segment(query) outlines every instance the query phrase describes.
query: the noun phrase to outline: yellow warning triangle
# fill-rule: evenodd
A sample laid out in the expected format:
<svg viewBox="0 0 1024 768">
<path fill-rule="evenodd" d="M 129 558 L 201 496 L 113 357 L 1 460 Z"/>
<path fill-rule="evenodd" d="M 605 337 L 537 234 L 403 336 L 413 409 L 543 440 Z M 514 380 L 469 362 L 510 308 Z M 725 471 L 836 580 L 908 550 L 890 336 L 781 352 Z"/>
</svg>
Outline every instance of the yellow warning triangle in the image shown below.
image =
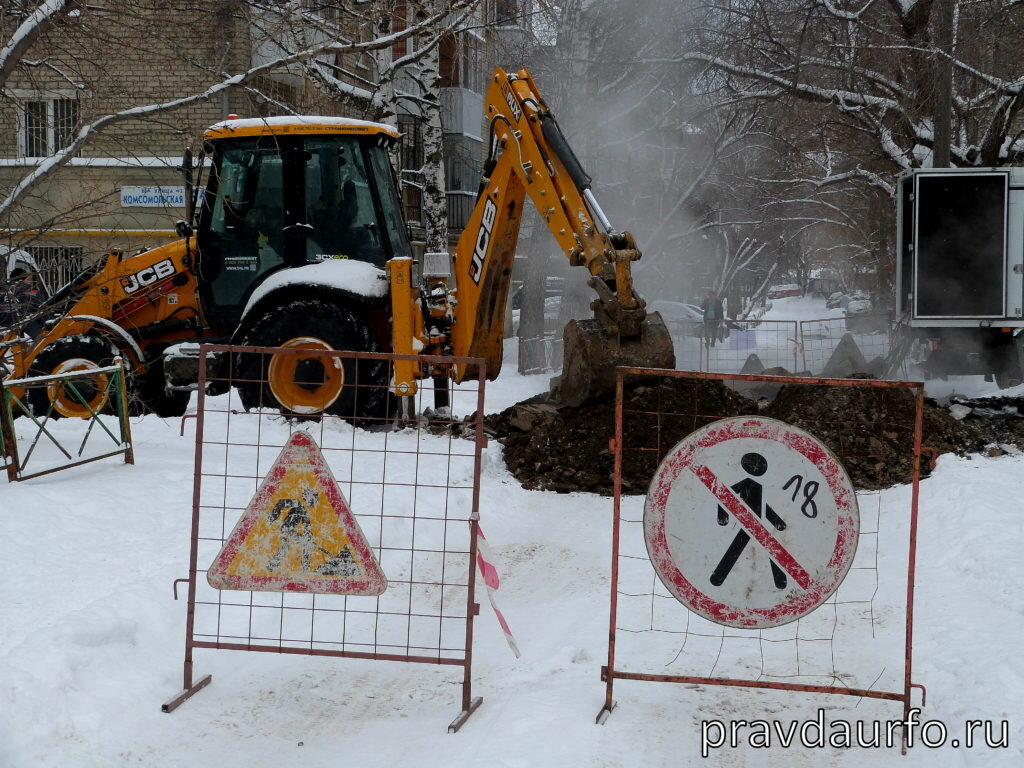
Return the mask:
<svg viewBox="0 0 1024 768">
<path fill-rule="evenodd" d="M 292 434 L 208 570 L 207 579 L 213 588 L 258 591 L 286 591 L 354 595 L 379 595 L 387 589 L 387 580 L 319 448 L 307 431 Z"/>
</svg>

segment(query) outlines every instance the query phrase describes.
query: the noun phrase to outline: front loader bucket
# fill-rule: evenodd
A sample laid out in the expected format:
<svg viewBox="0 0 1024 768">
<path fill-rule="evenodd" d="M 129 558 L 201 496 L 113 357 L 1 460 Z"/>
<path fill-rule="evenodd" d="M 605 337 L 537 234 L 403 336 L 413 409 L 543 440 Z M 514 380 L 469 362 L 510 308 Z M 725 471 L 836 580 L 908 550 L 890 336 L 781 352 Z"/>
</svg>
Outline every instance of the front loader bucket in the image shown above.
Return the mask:
<svg viewBox="0 0 1024 768">
<path fill-rule="evenodd" d="M 563 404 L 576 407 L 592 399 L 613 394 L 615 386 L 615 367 L 623 366 L 675 369 L 675 356 L 671 336 L 659 313 L 648 313 L 641 326 L 641 332 L 636 336 L 623 338 L 610 336 L 600 321 L 593 319 L 569 322 L 564 331 L 564 353 L 562 375 L 552 382 L 552 392 L 555 398 Z"/>
</svg>

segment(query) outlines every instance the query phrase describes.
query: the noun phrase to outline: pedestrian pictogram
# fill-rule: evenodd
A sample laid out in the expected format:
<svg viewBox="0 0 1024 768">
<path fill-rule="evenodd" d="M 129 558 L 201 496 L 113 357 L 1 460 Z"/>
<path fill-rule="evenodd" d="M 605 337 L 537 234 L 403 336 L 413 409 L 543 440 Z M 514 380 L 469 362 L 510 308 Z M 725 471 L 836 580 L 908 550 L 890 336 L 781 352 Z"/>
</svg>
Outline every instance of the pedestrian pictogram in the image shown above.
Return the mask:
<svg viewBox="0 0 1024 768">
<path fill-rule="evenodd" d="M 354 595 L 380 595 L 387 587 L 387 580 L 319 448 L 307 432 L 297 432 L 291 436 L 207 572 L 208 583 L 215 588 L 261 591 L 294 591 Z"/>
<path fill-rule="evenodd" d="M 668 590 L 693 611 L 717 623 L 735 627 L 760 628 L 786 624 L 814 610 L 832 595 L 846 576 L 855 555 L 860 521 L 855 492 L 844 468 L 826 447 L 806 432 L 777 420 L 755 417 L 737 417 L 719 420 L 692 433 L 667 453 L 652 481 L 645 506 L 644 530 L 651 561 Z"/>
<path fill-rule="evenodd" d="M 762 517 L 762 486 L 753 478 L 766 474 L 767 462 L 762 455 L 753 452 L 744 455 L 741 460 L 741 466 L 751 476 L 743 479 L 732 487 L 742 501 L 748 505 L 758 517 Z M 710 580 L 714 586 L 720 587 L 750 540 L 750 535 L 744 530 L 739 530 L 725 554 L 713 573 Z M 778 531 L 785 530 L 786 524 L 769 505 L 764 504 L 764 516 Z M 786 574 L 775 562 L 770 562 L 774 582 L 778 588 L 783 589 L 787 586 Z M 717 515 L 718 525 L 723 526 L 728 525 L 730 518 L 726 509 L 719 505 Z"/>
</svg>

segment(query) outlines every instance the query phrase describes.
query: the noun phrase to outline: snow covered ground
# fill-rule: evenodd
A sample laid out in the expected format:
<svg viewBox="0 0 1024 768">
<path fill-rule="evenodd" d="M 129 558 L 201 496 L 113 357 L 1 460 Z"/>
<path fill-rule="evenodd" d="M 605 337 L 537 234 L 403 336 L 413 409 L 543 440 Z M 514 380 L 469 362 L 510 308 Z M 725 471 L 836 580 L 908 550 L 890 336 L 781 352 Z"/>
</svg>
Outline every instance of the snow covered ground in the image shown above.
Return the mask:
<svg viewBox="0 0 1024 768">
<path fill-rule="evenodd" d="M 181 688 L 186 603 L 172 599 L 172 580 L 187 575 L 195 422 L 179 437 L 179 422 L 147 416 L 133 420 L 136 466 L 111 459 L 13 485 L 0 480 L 0 513 L 4 520 L 0 576 L 0 767 L 87 766 L 406 766 L 417 768 L 472 766 L 676 766 L 700 764 L 701 721 L 713 718 L 800 720 L 815 718 L 821 706 L 828 720 L 896 719 L 899 705 L 844 697 L 621 681 L 616 683 L 617 708 L 603 727 L 593 723 L 605 694 L 599 671 L 606 660 L 612 503 L 606 497 L 526 491 L 505 471 L 498 443 L 487 447 L 482 482 L 482 519 L 504 581 L 498 597 L 524 655 L 514 659 L 485 601 L 476 625 L 473 692 L 485 700 L 458 735 L 445 732 L 459 708 L 461 669 L 448 667 L 198 649 L 195 673 L 214 675 L 212 684 L 169 715 L 159 705 Z M 915 627 L 914 680 L 929 688 L 922 719 L 942 719 L 955 739 L 968 719 L 1007 720 L 1009 744 L 1005 749 L 916 747 L 904 758 L 897 749 L 727 748 L 713 749 L 706 764 L 737 766 L 1020 766 L 1024 760 L 1024 565 L 1018 540 L 1024 456 L 1016 452 L 996 458 L 941 458 L 935 475 L 922 483 Z M 545 377 L 518 377 L 513 360 L 487 390 L 487 410 L 493 412 L 546 388 Z M 417 440 L 399 432 L 388 439 Z"/>
</svg>

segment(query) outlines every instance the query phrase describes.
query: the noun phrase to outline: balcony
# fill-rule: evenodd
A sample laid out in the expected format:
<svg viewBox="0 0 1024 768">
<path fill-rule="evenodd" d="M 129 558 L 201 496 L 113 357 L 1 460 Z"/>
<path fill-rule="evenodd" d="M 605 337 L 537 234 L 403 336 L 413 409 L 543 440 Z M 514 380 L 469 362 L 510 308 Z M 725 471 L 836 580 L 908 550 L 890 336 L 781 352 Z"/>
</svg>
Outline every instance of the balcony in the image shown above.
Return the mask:
<svg viewBox="0 0 1024 768">
<path fill-rule="evenodd" d="M 483 95 L 468 89 L 459 87 L 447 87 L 441 89 L 441 117 L 444 132 L 448 134 L 458 134 L 471 136 L 479 141 L 483 116 Z"/>
<path fill-rule="evenodd" d="M 476 193 L 457 191 L 450 191 L 446 193 L 447 209 L 447 216 L 449 231 L 454 234 L 464 230 L 475 206 Z"/>
</svg>

